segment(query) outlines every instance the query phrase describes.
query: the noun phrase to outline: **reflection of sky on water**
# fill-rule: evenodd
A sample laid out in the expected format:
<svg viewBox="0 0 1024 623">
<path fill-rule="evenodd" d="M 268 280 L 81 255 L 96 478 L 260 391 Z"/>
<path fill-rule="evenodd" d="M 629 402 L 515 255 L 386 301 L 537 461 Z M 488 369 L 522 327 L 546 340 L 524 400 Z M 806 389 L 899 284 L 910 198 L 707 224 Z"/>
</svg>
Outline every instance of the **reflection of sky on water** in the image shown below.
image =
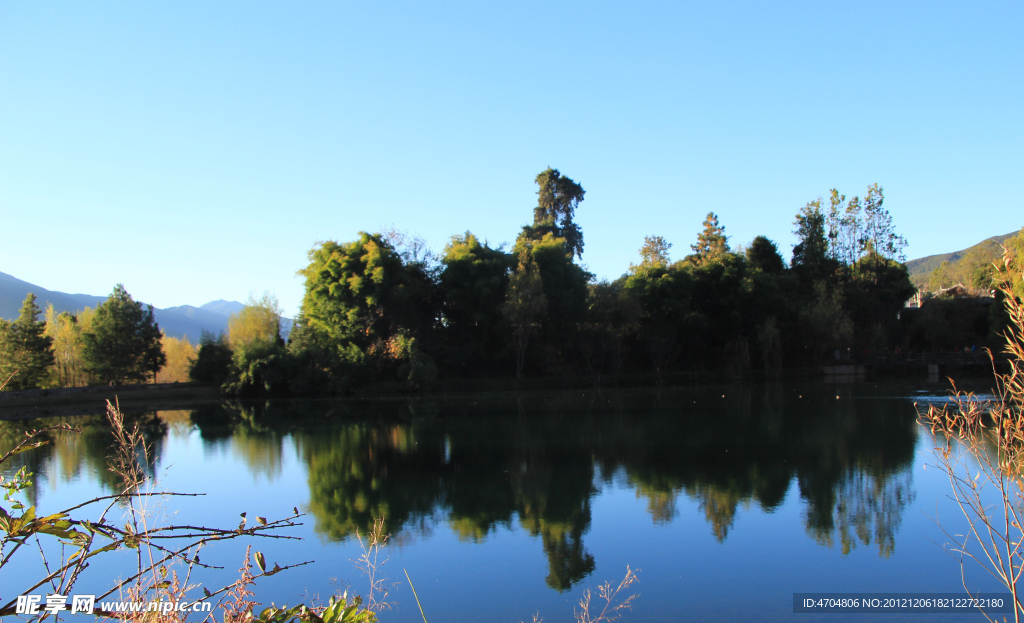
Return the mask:
<svg viewBox="0 0 1024 623">
<path fill-rule="evenodd" d="M 912 457 L 881 483 L 863 469 L 882 470 L 893 458 L 864 456 L 858 459 L 865 468 L 847 472 L 841 463 L 827 467 L 838 502 L 825 506 L 836 525 L 822 538 L 808 527 L 810 508 L 798 477 L 791 477 L 780 503 L 765 508 L 744 484 L 732 493 L 722 488 L 732 479 L 756 484 L 759 475 L 728 471 L 730 463 L 653 467 L 624 449 L 621 461 L 608 472 L 613 448 L 630 440 L 598 438 L 594 446 L 566 450 L 596 462 L 588 467 L 593 493 L 586 498 L 588 518 L 582 528 L 580 555 L 593 557 L 593 569 L 566 591 L 554 591 L 547 580 L 551 570 L 541 535 L 528 532 L 522 506 L 472 539 L 456 530 L 447 494 L 456 475 L 448 471 L 466 459 L 466 441 L 477 434 L 479 422 L 441 415 L 412 432 L 384 424 L 378 441 L 430 459 L 431 440 L 436 438 L 438 497 L 432 512 L 413 514 L 395 536 L 384 571 L 400 585 L 391 589 L 398 606 L 383 618 L 387 621 L 420 621 L 401 569 L 408 569 L 430 618 L 466 621 L 528 621 L 537 610 L 548 621 L 568 620 L 583 588 L 621 577 L 627 565 L 642 570 L 637 590 L 643 594 L 626 620 L 818 620 L 815 615 L 790 613 L 793 592 L 960 592 L 959 566 L 940 546 L 946 539 L 933 520 L 936 516 L 953 532 L 963 521 L 948 498 L 948 483 L 943 473 L 930 467 L 931 435 L 919 428 Z M 207 437 L 178 414 L 167 421 L 167 433 L 157 445 L 156 473 L 163 489 L 208 494 L 198 498 L 176 498 L 152 505 L 155 520 L 229 527 L 237 526 L 240 512 L 273 518 L 311 509 L 309 458 L 331 429 L 313 431 L 234 429 L 233 434 Z M 347 579 L 358 592 L 366 585 L 351 561 L 360 553 L 354 537 L 338 541 L 314 530 L 319 520 L 310 513 L 291 534 L 305 538 L 302 542 L 264 539 L 252 543 L 273 565 L 315 560 L 314 564 L 261 580 L 257 594 L 264 602 L 293 603 L 317 594 L 325 597 Z M 38 468 L 36 496 L 41 509 L 52 510 L 100 493 L 98 467 L 62 441 Z M 565 469 L 556 456 L 559 444 L 547 445 L 539 425 L 532 422 L 532 437 L 518 441 L 526 449 L 508 454 L 510 473 L 485 486 L 499 498 L 511 486 L 535 492 L 538 485 L 516 481 L 539 469 Z M 852 547 L 844 555 L 840 527 L 844 513 L 876 505 L 874 490 L 903 500 L 895 518 L 892 550 L 878 545 L 876 521 L 868 521 L 868 543 L 853 529 Z M 203 562 L 223 565 L 225 570 L 201 575 L 207 586 L 234 579 L 246 544 L 238 541 L 216 545 L 202 552 Z M 857 412 L 823 416 L 841 419 L 837 434 L 870 437 L 871 422 Z M 651 443 L 635 428 L 645 415 L 628 411 L 621 428 L 607 428 L 647 447 Z M 762 426 L 766 444 L 778 423 L 760 421 L 756 405 L 751 413 L 731 415 L 730 425 Z M 729 503 L 724 531 L 710 520 L 708 491 Z M 103 585 L 127 559 L 120 553 L 90 570 Z M 506 451 L 486 445 L 511 442 L 506 439 L 484 443 L 482 472 L 505 473 L 492 459 Z M 857 404 L 885 405 L 886 414 L 911 408 L 908 400 L 871 397 Z M 379 476 L 420 470 L 418 458 L 404 468 L 398 462 L 379 469 Z M 743 464 L 743 470 L 780 469 L 768 458 Z M 969 576 L 987 590 L 997 590 L 978 570 L 968 566 Z M 675 429 L 670 424 L 653 424 L 647 435 Z M 701 448 L 699 439 L 678 442 L 679 448 Z M 672 461 L 671 453 L 655 453 L 645 460 Z M 943 621 L 976 620 L 973 616 L 943 615 Z M 652 498 L 651 482 L 661 482 L 660 497 Z M 891 620 L 906 621 L 925 615 L 892 615 Z M 843 616 L 829 613 L 820 620 L 843 621 Z M 21 568 L 3 568 L 4 575 L 21 573 Z M 36 558 L 25 561 L 29 570 L 39 563 Z M 757 448 L 747 439 L 745 452 Z M 353 438 L 362 444 L 374 436 Z M 638 477 L 649 485 L 638 489 Z"/>
</svg>

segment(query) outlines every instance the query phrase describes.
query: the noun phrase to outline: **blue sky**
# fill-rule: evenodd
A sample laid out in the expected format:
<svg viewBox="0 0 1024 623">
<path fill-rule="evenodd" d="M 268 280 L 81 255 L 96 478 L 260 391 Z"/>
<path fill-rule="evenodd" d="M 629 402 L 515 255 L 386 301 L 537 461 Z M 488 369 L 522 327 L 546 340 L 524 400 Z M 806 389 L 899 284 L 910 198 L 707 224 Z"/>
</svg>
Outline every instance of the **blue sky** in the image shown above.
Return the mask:
<svg viewBox="0 0 1024 623">
<path fill-rule="evenodd" d="M 579 182 L 588 192 L 576 215 L 586 244 L 583 261 L 599 278 L 614 279 L 627 270 L 647 234 L 671 241 L 674 260 L 687 254 L 708 211 L 717 213 L 733 246 L 765 234 L 790 258 L 793 220 L 800 207 L 834 187 L 851 197 L 877 181 L 911 258 L 955 250 L 1024 226 L 1019 189 L 1024 148 L 1023 3 L 945 2 L 466 3 L 238 2 L 0 2 L 0 271 L 54 290 L 106 295 L 120 281 L 136 299 L 164 307 L 273 292 L 289 316 L 299 309 L 306 254 L 318 240 L 346 240 L 393 225 L 441 250 L 450 236 L 469 230 L 493 244 L 511 242 L 532 216 L 536 174 L 550 166 Z"/>
</svg>

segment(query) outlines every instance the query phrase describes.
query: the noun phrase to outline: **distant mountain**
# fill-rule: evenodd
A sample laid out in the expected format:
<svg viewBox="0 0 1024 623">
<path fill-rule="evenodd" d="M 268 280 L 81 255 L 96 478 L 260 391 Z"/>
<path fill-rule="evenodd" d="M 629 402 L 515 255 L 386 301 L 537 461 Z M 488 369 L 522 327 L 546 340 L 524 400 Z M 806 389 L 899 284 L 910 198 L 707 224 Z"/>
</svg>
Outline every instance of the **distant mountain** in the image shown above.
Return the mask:
<svg viewBox="0 0 1024 623">
<path fill-rule="evenodd" d="M 972 286 L 966 282 L 975 266 L 985 266 L 1000 257 L 1002 252 L 1001 246 L 1004 241 L 1019 234 L 1015 231 L 1004 235 L 994 236 L 963 250 L 942 254 L 928 256 L 908 261 L 907 266 L 911 281 L 916 287 L 927 289 L 931 286 L 929 282 L 936 270 L 945 262 L 949 263 L 944 272 L 949 276 L 945 279 L 958 279 L 965 281 L 965 285 Z M 956 284 L 950 283 L 941 283 L 942 288 Z M 971 264 L 971 266 L 957 266 L 963 262 Z"/>
<path fill-rule="evenodd" d="M 236 301 L 228 301 L 221 299 L 203 305 L 196 311 L 211 313 L 227 317 L 239 313 L 246 305 Z M 293 320 L 285 317 L 280 317 L 280 333 L 283 340 L 288 341 L 293 324 Z"/>
<path fill-rule="evenodd" d="M 93 307 L 106 300 L 106 296 L 96 296 L 81 294 L 70 294 L 52 291 L 18 279 L 5 273 L 0 272 L 0 317 L 11 320 L 17 318 L 23 301 L 29 292 L 35 293 L 37 297 L 36 302 L 40 309 L 44 311 L 51 302 L 57 312 L 67 311 L 73 313 L 86 307 Z"/>
<path fill-rule="evenodd" d="M 52 303 L 56 312 L 76 313 L 86 307 L 95 307 L 105 301 L 108 297 L 80 294 L 70 294 L 48 290 L 39 286 L 18 279 L 0 271 L 0 317 L 10 320 L 17 318 L 23 301 L 29 292 L 36 293 L 36 303 L 43 312 Z M 157 323 L 167 335 L 178 338 L 187 337 L 194 345 L 199 342 L 203 330 L 216 334 L 227 331 L 228 317 L 233 311 L 221 314 L 206 308 L 211 305 L 216 309 L 240 309 L 245 306 L 239 302 L 221 300 L 212 302 L 197 308 L 188 305 L 164 309 L 154 308 L 154 315 Z"/>
<path fill-rule="evenodd" d="M 210 302 L 200 306 L 200 309 L 217 314 L 228 316 L 239 312 L 244 308 L 244 304 L 236 301 L 228 301 L 221 299 Z"/>
</svg>

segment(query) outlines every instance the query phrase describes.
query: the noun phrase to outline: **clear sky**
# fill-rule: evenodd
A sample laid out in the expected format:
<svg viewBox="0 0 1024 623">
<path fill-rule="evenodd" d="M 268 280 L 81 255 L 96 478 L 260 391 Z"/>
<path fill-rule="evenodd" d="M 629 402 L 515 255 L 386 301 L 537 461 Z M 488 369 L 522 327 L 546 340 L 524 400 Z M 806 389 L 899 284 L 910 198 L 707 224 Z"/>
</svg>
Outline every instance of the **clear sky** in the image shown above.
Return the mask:
<svg viewBox="0 0 1024 623">
<path fill-rule="evenodd" d="M 688 254 L 708 211 L 717 213 L 733 246 L 765 234 L 790 258 L 794 216 L 802 205 L 835 187 L 851 197 L 877 181 L 910 258 L 956 250 L 1024 226 L 1020 192 L 1024 146 L 1024 3 L 1016 2 L 414 2 L 81 2 L 0 0 L 0 271 L 53 290 L 104 295 L 120 281 L 136 299 L 164 307 L 275 293 L 289 316 L 297 312 L 304 288 L 297 272 L 318 240 L 348 241 L 391 225 L 424 238 L 435 251 L 466 229 L 493 244 L 512 241 L 533 215 L 536 174 L 550 165 L 584 186 L 587 194 L 576 215 L 586 241 L 583 261 L 599 278 L 614 279 L 627 270 L 647 234 L 673 242 L 672 259 Z"/>
</svg>

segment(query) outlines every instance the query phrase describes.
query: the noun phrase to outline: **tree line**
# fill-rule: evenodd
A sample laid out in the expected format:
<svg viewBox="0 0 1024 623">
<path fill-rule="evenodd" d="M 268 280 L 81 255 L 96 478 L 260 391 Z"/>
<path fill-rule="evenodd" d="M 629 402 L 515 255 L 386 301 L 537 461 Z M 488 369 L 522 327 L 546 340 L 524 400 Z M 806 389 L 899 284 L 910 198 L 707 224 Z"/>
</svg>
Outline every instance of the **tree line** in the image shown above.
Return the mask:
<svg viewBox="0 0 1024 623">
<path fill-rule="evenodd" d="M 536 176 L 538 198 L 531 223 L 523 226 L 511 247 L 493 246 L 469 232 L 453 236 L 439 255 L 428 250 L 421 239 L 396 232 L 360 233 L 356 241 L 324 241 L 309 251 L 301 309 L 287 342 L 280 335 L 280 309 L 272 295 L 253 300 L 230 320 L 227 335 L 204 334 L 198 348 L 161 338 L 151 317 L 118 286 L 107 303 L 78 317 L 58 316 L 45 330 L 55 347 L 52 361 L 43 356 L 35 366 L 51 366 L 64 383 L 130 381 L 150 378 L 172 359 L 180 377 L 221 385 L 227 392 L 284 394 L 337 393 L 374 383 L 418 390 L 438 383 L 521 377 L 569 379 L 614 384 L 715 376 L 776 378 L 785 370 L 819 365 L 836 354 L 926 349 L 940 342 L 928 331 L 929 316 L 905 313 L 904 304 L 914 293 L 904 262 L 905 239 L 895 231 L 879 185 L 870 185 L 864 197 L 847 197 L 836 190 L 803 206 L 794 217 L 796 242 L 787 263 L 775 242 L 759 235 L 747 246 L 732 247 L 717 213 L 708 213 L 689 255 L 672 260 L 672 244 L 659 234 L 645 237 L 636 263 L 614 281 L 599 281 L 579 263 L 585 238 L 574 217 L 585 197 L 583 186 L 551 167 Z M 114 308 L 132 308 L 134 331 L 146 333 L 130 345 L 105 332 Z M 3 327 L 5 343 L 16 343 L 39 314 L 23 310 L 22 318 Z M 100 363 L 117 348 L 134 349 L 117 371 Z M 78 332 L 81 353 L 72 358 L 58 336 Z M 22 374 L 20 384 L 37 382 Z M 992 333 L 987 325 L 974 333 Z"/>
<path fill-rule="evenodd" d="M 663 236 L 647 236 L 640 250 L 640 261 L 615 281 L 597 281 L 578 261 L 584 249 L 584 234 L 574 218 L 586 195 L 580 184 L 550 167 L 536 177 L 538 199 L 531 223 L 523 226 L 511 248 L 492 246 L 470 232 L 453 236 L 438 256 L 426 250 L 423 241 L 394 232 L 362 233 L 351 242 L 325 241 L 310 250 L 301 309 L 287 344 L 268 323 L 265 333 L 241 340 L 206 336 L 200 345 L 194 378 L 221 383 L 231 391 L 280 393 L 339 392 L 375 381 L 422 389 L 436 382 L 514 377 L 591 379 L 609 383 L 675 379 L 687 375 L 778 375 L 783 368 L 817 365 L 835 351 L 896 348 L 905 340 L 899 314 L 914 292 L 903 261 L 904 239 L 895 232 L 879 185 L 871 185 L 863 199 L 832 192 L 827 204 L 819 199 L 806 204 L 795 217 L 797 244 L 788 263 L 774 242 L 760 235 L 745 247 L 733 248 L 717 215 L 709 212 L 691 253 L 673 262 L 670 243 Z M 258 304 L 269 320 L 274 309 Z"/>
<path fill-rule="evenodd" d="M 120 283 L 108 298 L 95 309 L 87 308 L 75 315 L 64 313 L 56 314 L 50 304 L 42 321 L 35 294 L 29 293 L 23 303 L 18 318 L 13 321 L 0 320 L 0 382 L 6 381 L 6 390 L 19 390 L 43 387 L 65 387 L 92 384 L 120 384 L 154 379 L 168 361 L 163 342 L 166 340 L 154 319 L 153 308 L 134 301 Z"/>
</svg>

